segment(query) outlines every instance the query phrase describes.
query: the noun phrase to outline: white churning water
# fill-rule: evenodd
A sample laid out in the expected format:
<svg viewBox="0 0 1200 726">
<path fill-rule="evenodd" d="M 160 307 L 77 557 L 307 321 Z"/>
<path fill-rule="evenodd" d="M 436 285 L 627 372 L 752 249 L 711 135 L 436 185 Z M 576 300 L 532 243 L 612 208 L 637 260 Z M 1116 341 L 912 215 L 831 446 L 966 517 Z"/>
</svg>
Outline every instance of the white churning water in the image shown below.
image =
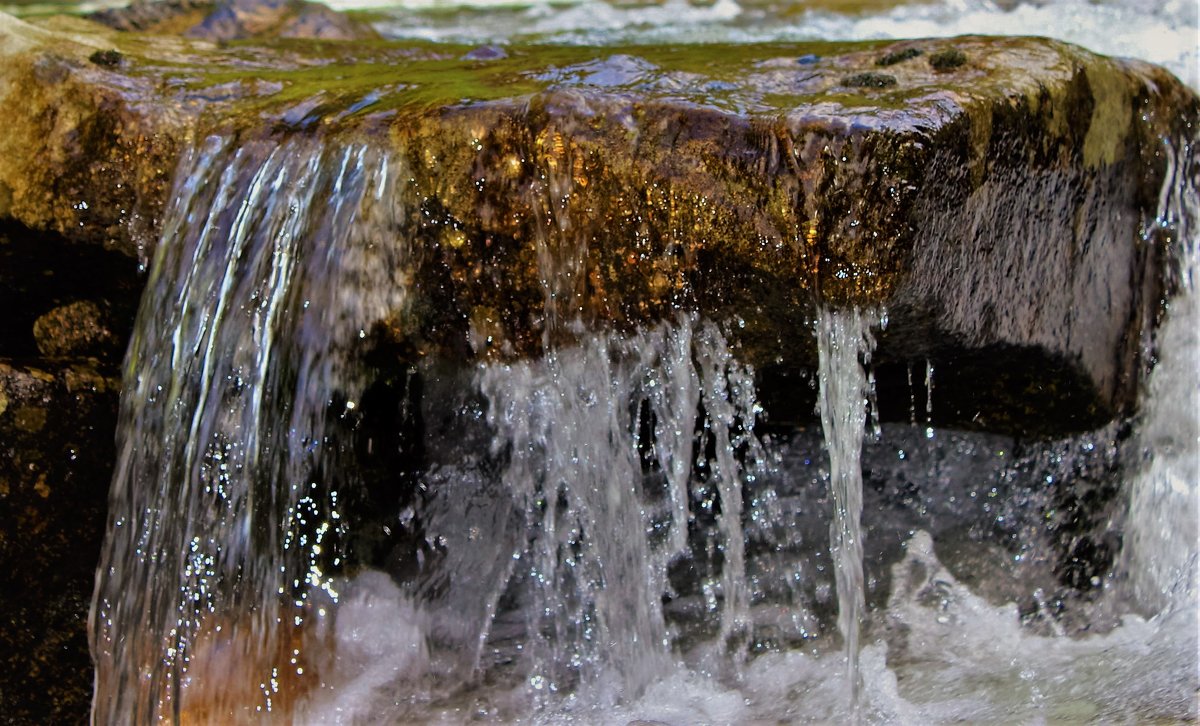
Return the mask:
<svg viewBox="0 0 1200 726">
<path fill-rule="evenodd" d="M 407 480 L 416 495 L 363 504 L 374 474 L 357 465 L 364 404 L 375 375 L 363 361 L 375 322 L 408 315 L 413 251 L 399 234 L 405 162 L 362 147 L 312 139 L 243 144 L 212 137 L 184 159 L 128 359 L 110 532 L 99 573 L 92 631 L 97 667 L 95 719 L 117 723 L 183 714 L 210 719 L 288 716 L 306 723 L 514 721 L 543 723 L 948 722 L 1067 722 L 1196 719 L 1200 424 L 1195 167 L 1177 164 L 1153 224 L 1173 229 L 1181 263 L 1134 435 L 1120 442 L 1111 429 L 1031 448 L 1004 436 L 926 429 L 926 421 L 870 427 L 872 333 L 882 314 L 825 310 L 815 320 L 822 433 L 761 434 L 753 371 L 739 362 L 719 323 L 683 313 L 639 331 L 598 335 L 569 327 L 577 342 L 552 345 L 541 360 L 453 367 L 424 361 L 405 373 L 400 406 L 425 405 L 427 463 Z M 1058 32 L 1089 47 L 1162 61 L 1195 86 L 1196 8 L 1188 3 L 1050 1 L 1003 11 L 985 0 L 946 0 L 856 18 L 808 12 L 784 25 L 754 21 L 753 11 L 724 0 L 708 7 L 618 8 L 592 3 L 524 8 L 547 39 L 584 42 L 831 37 L 913 36 L 967 32 Z M 1125 542 L 1113 574 L 1097 582 L 1096 596 L 1058 617 L 1044 513 L 1053 508 L 1053 481 L 1072 475 L 1114 483 L 1127 503 L 1111 515 Z M 397 12 L 389 33 L 479 39 L 501 31 L 482 21 L 441 29 L 419 14 Z M 393 553 L 360 530 L 404 533 Z M 600 33 L 586 30 L 581 9 L 605 14 Z M 546 252 L 544 278 L 572 263 Z M 547 285 L 547 315 L 558 297 L 571 291 Z M 925 412 L 937 406 L 927 367 Z"/>
</svg>

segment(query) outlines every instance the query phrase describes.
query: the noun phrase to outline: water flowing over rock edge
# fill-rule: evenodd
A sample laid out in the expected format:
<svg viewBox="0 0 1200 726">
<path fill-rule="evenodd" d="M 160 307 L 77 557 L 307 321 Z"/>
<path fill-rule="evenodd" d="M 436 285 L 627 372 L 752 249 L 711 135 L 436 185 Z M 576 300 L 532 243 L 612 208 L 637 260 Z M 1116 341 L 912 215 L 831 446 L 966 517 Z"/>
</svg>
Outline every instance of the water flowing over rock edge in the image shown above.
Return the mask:
<svg viewBox="0 0 1200 726">
<path fill-rule="evenodd" d="M 98 205 L 97 204 L 97 206 L 98 206 Z"/>
<path fill-rule="evenodd" d="M 273 693 L 285 694 L 320 666 L 302 653 L 323 652 L 313 644 L 335 635 L 320 635 L 326 608 L 338 601 L 339 577 L 325 574 L 330 549 L 344 556 L 351 550 L 323 537 L 328 532 L 347 534 L 338 502 L 363 484 L 355 484 L 353 465 L 340 485 L 331 486 L 339 477 L 321 480 L 319 472 L 338 469 L 332 462 L 344 461 L 349 451 L 347 439 L 327 433 L 325 420 L 345 420 L 367 415 L 365 381 L 347 356 L 355 341 L 366 339 L 365 321 L 404 304 L 402 299 L 381 301 L 368 292 L 381 290 L 404 296 L 404 277 L 381 284 L 362 274 L 376 265 L 364 265 L 357 255 L 400 255 L 383 270 L 403 269 L 399 262 L 408 250 L 403 237 L 381 236 L 396 209 L 385 203 L 389 181 L 401 167 L 382 157 L 368 157 L 364 147 L 280 146 L 238 147 L 215 137 L 196 153 L 196 166 L 185 178 L 182 198 L 190 202 L 175 212 L 176 218 L 193 220 L 182 237 L 196 242 L 161 248 L 154 274 L 173 270 L 199 285 L 200 298 L 167 284 L 160 289 L 176 299 L 164 304 L 147 301 L 148 318 L 170 330 L 176 326 L 164 310 L 180 310 L 180 321 L 190 321 L 199 337 L 193 345 L 188 328 L 176 329 L 168 349 L 176 350 L 174 364 L 155 363 L 134 349 L 130 372 L 141 385 L 172 393 L 162 397 L 168 412 L 175 408 L 195 426 L 218 426 L 212 436 L 219 448 L 199 457 L 192 445 L 198 439 L 189 435 L 170 453 L 172 444 L 145 423 L 164 418 L 156 414 L 133 414 L 140 423 L 133 430 L 150 435 L 126 444 L 124 462 L 138 462 L 127 476 L 145 479 L 146 485 L 129 487 L 130 492 L 154 493 L 156 481 L 169 485 L 157 488 L 158 503 L 139 504 L 134 500 L 131 511 L 167 511 L 176 494 L 172 477 L 155 474 L 161 467 L 144 454 L 162 450 L 169 457 L 183 454 L 184 482 L 195 482 L 222 499 L 237 498 L 254 491 L 256 480 L 267 485 L 266 495 L 272 498 L 273 475 L 259 473 L 257 436 L 273 435 L 261 415 L 252 404 L 241 415 L 236 405 L 227 413 L 251 417 L 222 434 L 222 423 L 206 414 L 203 399 L 234 401 L 248 397 L 251 402 L 277 385 L 266 383 L 278 366 L 300 365 L 295 396 L 285 390 L 296 373 L 283 373 L 285 385 L 277 404 L 291 410 L 293 443 L 272 449 L 299 452 L 297 463 L 265 464 L 266 472 L 279 471 L 304 484 L 291 486 L 298 499 L 283 500 L 284 548 L 294 547 L 300 558 L 273 575 L 276 559 L 268 557 L 269 566 L 258 565 L 258 552 L 271 552 L 278 548 L 235 533 L 258 531 L 270 537 L 276 515 L 267 514 L 266 529 L 221 523 L 220 507 L 214 536 L 179 538 L 178 525 L 203 526 L 204 517 L 195 515 L 169 522 L 143 521 L 146 533 L 129 541 L 152 544 L 161 536 L 166 544 L 159 556 L 153 548 L 132 561 L 146 563 L 148 582 L 165 579 L 160 569 L 174 541 L 192 541 L 194 556 L 178 568 L 184 584 L 178 604 L 163 600 L 157 620 L 163 624 L 137 631 L 152 635 L 149 644 L 111 652 L 117 672 L 129 667 L 121 663 L 144 649 L 152 655 L 163 650 L 154 640 L 182 612 L 178 625 L 192 630 L 171 629 L 166 651 L 175 662 L 175 675 L 138 694 L 123 686 L 103 688 L 98 693 L 113 693 L 119 700 L 97 700 L 114 714 L 151 713 L 158 709 L 182 708 L 181 713 L 206 713 L 229 713 L 242 695 L 229 692 L 214 695 L 198 684 L 187 702 L 170 683 L 204 683 L 203 670 L 195 681 L 186 676 L 192 648 L 211 670 L 213 653 L 247 640 L 256 656 L 240 658 L 241 665 L 259 662 L 270 666 L 270 676 L 262 675 L 264 697 L 259 706 L 267 709 L 321 708 L 275 702 Z M 531 612 L 557 613 L 548 624 L 537 618 L 523 625 L 527 638 L 546 631 L 553 634 L 521 658 L 533 670 L 529 680 L 534 691 L 572 689 L 572 684 L 593 683 L 620 674 L 628 683 L 642 682 L 661 665 L 648 664 L 645 671 L 633 665 L 658 649 L 637 644 L 668 642 L 654 593 L 623 592 L 617 597 L 600 583 L 616 581 L 671 593 L 666 566 L 679 547 L 677 535 L 674 548 L 653 556 L 653 539 L 646 539 L 644 549 L 628 549 L 642 539 L 635 533 L 616 541 L 589 533 L 620 530 L 619 522 L 640 519 L 637 491 L 621 506 L 612 496 L 623 489 L 620 480 L 637 479 L 642 403 L 630 404 L 630 384 L 645 375 L 652 389 L 656 379 L 674 379 L 673 370 L 686 372 L 676 394 L 695 405 L 704 400 L 706 430 L 713 430 L 713 502 L 719 503 L 715 523 L 723 563 L 713 571 L 721 573 L 715 608 L 721 612 L 718 643 L 729 643 L 748 623 L 744 609 L 748 600 L 740 568 L 730 564 L 742 561 L 740 511 L 743 485 L 729 473 L 744 470 L 734 453 L 753 439 L 754 402 L 723 412 L 729 383 L 736 379 L 743 388 L 752 381 L 728 368 L 729 353 L 697 343 L 690 344 L 699 364 L 688 374 L 686 365 L 655 362 L 646 374 L 610 368 L 621 361 L 680 348 L 671 339 L 692 340 L 691 323 L 684 317 L 681 328 L 661 340 L 641 334 L 621 344 L 622 337 L 581 335 L 582 344 L 561 347 L 548 341 L 548 355 L 535 365 L 488 363 L 478 385 L 484 401 L 476 417 L 483 415 L 492 434 L 491 455 L 502 469 L 500 490 L 488 483 L 487 464 L 482 460 L 473 465 L 460 462 L 424 481 L 433 491 L 434 504 L 414 500 L 416 522 L 428 529 L 416 554 L 443 559 L 451 580 L 422 585 L 422 575 L 409 582 L 417 602 L 438 602 L 428 615 L 406 615 L 408 621 L 424 622 L 424 636 L 415 641 L 423 654 L 416 662 L 407 661 L 406 669 L 447 668 L 449 674 L 464 665 L 437 664 L 438 643 L 449 653 L 471 652 L 470 643 L 488 643 L 492 619 L 497 616 L 497 601 L 522 576 L 537 594 Z M 471 520 L 470 508 L 436 504 L 438 489 L 460 490 L 479 486 L 494 509 L 497 496 L 514 498 L 512 508 L 499 507 L 499 517 L 486 526 L 468 528 L 471 537 L 483 536 L 488 543 L 497 535 L 513 549 L 513 559 L 532 558 L 532 565 L 496 570 L 489 587 L 484 587 L 483 612 L 462 622 L 463 612 L 454 613 L 448 622 L 438 623 L 461 600 L 474 601 L 463 593 L 479 594 L 478 583 L 456 584 L 454 571 L 486 572 L 490 547 L 483 560 L 454 562 L 460 549 L 470 552 L 471 543 L 453 531 Z M 835 334 L 818 335 L 819 349 L 849 357 L 841 364 L 825 363 L 821 374 L 823 391 L 847 373 L 857 371 L 858 380 L 841 404 L 831 392 L 822 412 L 841 412 L 826 422 L 826 429 L 848 411 L 851 429 L 863 430 L 869 389 L 859 362 L 865 348 Z M 862 554 L 844 556 L 861 537 L 853 524 L 856 490 L 861 494 L 861 482 L 839 490 L 850 499 L 835 504 L 834 540 L 840 540 L 839 604 L 862 590 L 862 577 L 849 574 Z M 200 379 L 199 395 L 186 393 L 191 384 L 155 384 L 156 371 L 190 378 L 177 355 L 180 350 L 206 350 L 210 353 L 194 360 L 206 369 L 214 359 L 231 368 L 226 375 L 207 371 Z M 252 611 L 267 614 L 267 621 L 226 623 L 212 643 L 205 643 L 204 619 L 233 608 L 247 597 Z M 666 429 L 686 428 L 686 423 L 670 419 L 671 400 L 650 397 L 649 420 L 668 423 Z M 676 461 L 688 458 L 686 452 L 652 444 L 662 471 L 680 471 Z M 842 630 L 851 648 L 851 663 L 856 659 L 854 613 L 863 607 L 850 605 L 842 616 Z M 340 382 L 330 393 L 315 392 L 304 383 L 312 366 L 326 372 L 319 380 Z M 306 266 L 315 262 L 328 274 L 331 261 L 340 272 L 311 279 L 307 285 L 289 288 L 291 276 L 304 280 Z M 276 615 L 276 593 L 284 593 L 292 582 L 297 615 Z M 273 664 L 280 647 L 294 648 L 295 679 Z M 546 278 L 572 269 L 570 264 L 549 256 L 542 258 Z M 300 344 L 296 352 L 272 358 L 275 337 Z M 626 642 L 637 646 L 623 657 L 594 643 Z M 297 630 L 276 646 L 274 633 L 283 621 L 294 621 Z M 123 619 L 100 610 L 101 635 Z M 688 492 L 678 490 L 678 480 L 667 488 L 675 511 Z M 204 244 L 234 245 L 233 254 L 202 253 Z M 309 199 L 330 196 L 337 202 L 328 209 L 310 209 Z M 360 331 L 340 343 L 324 340 L 331 330 Z M 322 340 L 322 353 L 314 360 L 303 341 Z M 156 405 L 158 398 L 149 388 L 146 396 L 129 399 L 136 403 Z M 212 260 L 213 272 L 186 264 L 189 259 Z M 823 319 L 819 331 L 845 324 L 834 315 Z M 129 591 L 124 572 L 113 580 L 116 593 Z M 235 516 L 255 516 L 249 508 L 241 506 L 228 509 Z M 305 631 L 305 620 L 316 620 L 318 636 Z M 850 337 L 863 337 L 862 321 L 853 324 Z M 526 523 L 513 530 L 505 510 Z M 243 351 L 250 358 L 219 354 L 222 349 Z M 559 569 L 564 562 L 586 574 L 565 573 Z M 555 324 L 571 327 L 579 324 L 563 316 Z M 663 521 L 650 528 L 646 530 L 679 528 Z M 292 306 L 290 315 L 279 316 L 277 305 Z M 254 584 L 250 595 L 240 594 L 243 582 Z M 629 575 L 622 574 L 621 563 L 631 557 Z M 834 449 L 855 446 L 852 435 Z M 534 549 L 526 553 L 521 543 L 527 536 Z M 479 664 L 477 655 L 466 664 L 468 672 Z M 436 581 L 447 576 L 429 565 Z M 730 434 L 738 431 L 743 444 L 734 444 Z M 131 612 L 144 613 L 148 610 L 134 602 Z M 167 341 L 170 337 L 150 334 L 146 339 Z M 219 175 L 221 182 L 204 181 L 208 174 Z M 857 470 L 851 455 L 842 465 Z M 275 320 L 294 319 L 277 330 Z M 289 246 L 316 244 L 315 251 Z M 549 310 L 556 302 L 550 294 L 545 303 Z M 148 465 L 147 474 L 138 474 L 136 467 Z M 713 340 L 714 333 L 702 333 L 701 339 Z M 614 389 L 594 385 L 607 380 Z M 314 531 L 306 517 L 320 523 Z M 632 611 L 624 611 L 632 603 L 642 603 Z M 193 203 L 192 190 L 203 190 Z M 315 327 L 308 329 L 304 320 L 314 320 Z M 631 411 L 637 412 L 632 424 L 627 422 Z M 135 696 L 132 702 L 121 701 L 127 694 Z M 834 469 L 844 456 L 836 454 Z M 170 402 L 181 395 L 186 403 Z M 286 325 L 299 325 L 290 334 Z M 242 572 L 261 573 L 246 578 Z M 165 430 L 188 428 L 168 425 Z M 621 635 L 612 634 L 619 623 Z M 145 359 L 149 368 L 137 367 Z M 315 312 L 307 315 L 311 301 Z M 450 528 L 434 534 L 436 527 Z M 570 663 L 566 672 L 556 670 Z M 700 409 L 692 409 L 693 420 Z"/>
</svg>

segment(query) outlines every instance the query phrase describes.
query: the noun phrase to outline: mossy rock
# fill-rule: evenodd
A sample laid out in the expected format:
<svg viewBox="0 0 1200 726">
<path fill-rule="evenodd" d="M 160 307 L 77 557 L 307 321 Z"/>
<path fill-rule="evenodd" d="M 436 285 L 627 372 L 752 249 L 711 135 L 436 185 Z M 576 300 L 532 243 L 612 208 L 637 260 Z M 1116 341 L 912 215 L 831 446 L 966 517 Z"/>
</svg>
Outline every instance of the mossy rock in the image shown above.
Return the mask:
<svg viewBox="0 0 1200 726">
<path fill-rule="evenodd" d="M 1133 408 L 1141 363 L 1138 343 L 1150 332 L 1170 261 L 1167 245 L 1142 241 L 1154 228 L 1166 171 L 1194 163 L 1197 97 L 1168 73 L 1149 64 L 1105 58 L 1046 39 L 969 37 L 899 42 L 589 47 L 518 45 L 485 49 L 430 43 L 296 41 L 272 36 L 216 45 L 177 37 L 117 32 L 80 20 L 52 19 L 35 25 L 6 18 L 0 28 L 8 36 L 1 108 L 11 131 L 0 147 L 0 214 L 146 257 L 154 242 L 176 157 L 200 136 L 216 133 L 268 141 L 298 134 L 377 147 L 402 163 L 411 177 L 395 202 L 408 212 L 398 228 L 417 248 L 412 274 L 428 282 L 415 319 L 381 321 L 401 348 L 483 355 L 537 355 L 545 341 L 546 308 L 534 241 L 577 265 L 569 291 L 571 311 L 591 327 L 633 327 L 685 306 L 724 320 L 736 317 L 743 357 L 761 367 L 811 366 L 815 347 L 808 329 L 817 304 L 886 306 L 895 331 L 883 334 L 877 360 L 896 363 L 998 348 L 1027 351 L 1041 370 L 1062 372 L 1044 390 L 1072 390 L 1090 401 L 1072 426 L 1087 426 Z M 470 327 L 481 320 L 508 345 L 471 350 Z"/>
</svg>

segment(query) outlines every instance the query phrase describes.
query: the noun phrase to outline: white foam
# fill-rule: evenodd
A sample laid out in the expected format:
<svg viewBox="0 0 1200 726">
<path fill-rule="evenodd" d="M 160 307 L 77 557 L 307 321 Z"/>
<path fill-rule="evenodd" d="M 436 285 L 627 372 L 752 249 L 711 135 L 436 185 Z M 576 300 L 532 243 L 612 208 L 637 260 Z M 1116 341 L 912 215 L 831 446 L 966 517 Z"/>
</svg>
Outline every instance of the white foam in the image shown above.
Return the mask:
<svg viewBox="0 0 1200 726">
<path fill-rule="evenodd" d="M 380 709 L 379 701 L 388 690 L 413 683 L 424 674 L 429 664 L 423 615 L 385 573 L 366 570 L 339 587 L 342 596 L 332 615 L 334 619 L 334 636 L 329 661 L 320 667 L 321 684 L 298 709 L 296 723 L 317 725 L 360 723 L 370 720 Z"/>
<path fill-rule="evenodd" d="M 894 569 L 895 586 L 883 623 L 877 623 L 861 655 L 864 721 L 883 724 L 976 723 L 1053 723 L 1170 721 L 1196 718 L 1195 693 L 1196 607 L 1149 620 L 1131 616 L 1110 634 L 1077 639 L 1033 634 L 1021 625 L 1015 605 L 991 605 L 959 583 L 937 560 L 930 535 L 918 530 L 907 545 L 907 555 Z M 764 655 L 751 662 L 737 684 L 680 668 L 649 688 L 641 700 L 611 712 L 604 723 L 626 723 L 639 720 L 673 725 L 759 722 L 824 723 L 850 722 L 844 695 L 844 655 L 798 650 Z M 545 716 L 548 723 L 571 723 L 563 712 Z"/>
</svg>

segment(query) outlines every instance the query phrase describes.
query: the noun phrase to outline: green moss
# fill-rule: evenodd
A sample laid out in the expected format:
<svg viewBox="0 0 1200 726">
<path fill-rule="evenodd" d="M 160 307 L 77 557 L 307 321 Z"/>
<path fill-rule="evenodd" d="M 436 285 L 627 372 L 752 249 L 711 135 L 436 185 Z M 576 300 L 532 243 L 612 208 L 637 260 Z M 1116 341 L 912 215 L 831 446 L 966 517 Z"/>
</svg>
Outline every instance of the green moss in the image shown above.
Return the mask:
<svg viewBox="0 0 1200 726">
<path fill-rule="evenodd" d="M 1086 75 L 1093 100 L 1093 109 L 1083 147 L 1083 158 L 1086 166 L 1110 165 L 1117 161 L 1130 135 L 1130 126 L 1133 115 L 1132 106 L 1132 91 L 1125 77 L 1117 74 L 1110 68 L 1089 68 Z"/>
</svg>

